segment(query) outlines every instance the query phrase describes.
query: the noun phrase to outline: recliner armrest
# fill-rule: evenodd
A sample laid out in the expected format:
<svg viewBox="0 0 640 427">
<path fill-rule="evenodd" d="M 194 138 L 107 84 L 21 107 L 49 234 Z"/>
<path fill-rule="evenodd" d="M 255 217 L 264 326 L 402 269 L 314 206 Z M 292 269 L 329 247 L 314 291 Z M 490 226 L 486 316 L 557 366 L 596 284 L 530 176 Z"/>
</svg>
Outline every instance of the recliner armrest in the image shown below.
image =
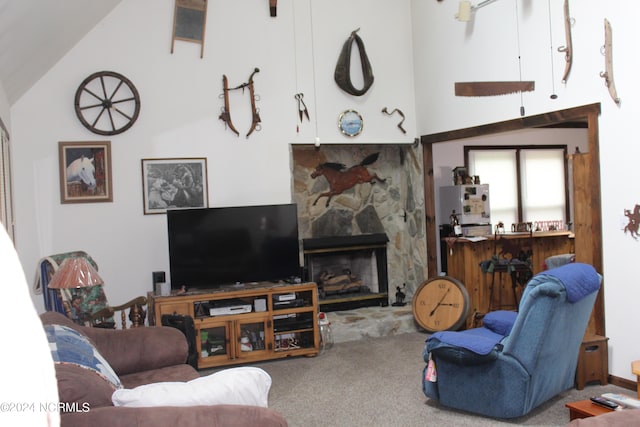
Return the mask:
<svg viewBox="0 0 640 427">
<path fill-rule="evenodd" d="M 502 348 L 500 342 L 504 337 L 491 331 L 486 328 L 482 327 L 458 332 L 445 331 L 436 333 L 427 339 L 423 354 L 424 359 L 427 363 L 430 354 L 460 365 L 474 365 L 486 363 L 496 360 Z"/>
</svg>

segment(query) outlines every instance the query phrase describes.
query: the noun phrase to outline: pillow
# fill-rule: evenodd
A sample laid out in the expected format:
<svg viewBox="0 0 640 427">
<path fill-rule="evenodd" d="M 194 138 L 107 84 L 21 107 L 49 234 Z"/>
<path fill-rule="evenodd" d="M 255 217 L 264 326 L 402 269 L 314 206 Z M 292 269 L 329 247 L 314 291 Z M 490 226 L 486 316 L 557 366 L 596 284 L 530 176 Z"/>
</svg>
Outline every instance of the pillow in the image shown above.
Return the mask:
<svg viewBox="0 0 640 427">
<path fill-rule="evenodd" d="M 486 314 L 483 319 L 483 326 L 495 333 L 505 336 L 509 335 L 510 333 L 518 313 L 514 311 L 498 310 Z"/>
<path fill-rule="evenodd" d="M 112 396 L 114 406 L 141 407 L 166 406 L 187 406 L 231 404 L 268 407 L 268 395 L 272 381 L 270 376 L 263 369 L 252 367 L 238 367 L 224 370 L 186 382 L 163 382 L 144 385 L 131 389 L 124 389 L 116 390 Z"/>
<path fill-rule="evenodd" d="M 109 364 L 93 345 L 88 338 L 75 330 L 66 326 L 53 324 L 55 325 L 44 325 L 45 332 L 49 343 L 54 364 L 70 364 L 84 368 L 98 375 L 110 385 L 113 390 L 123 388 L 120 380 Z"/>
</svg>

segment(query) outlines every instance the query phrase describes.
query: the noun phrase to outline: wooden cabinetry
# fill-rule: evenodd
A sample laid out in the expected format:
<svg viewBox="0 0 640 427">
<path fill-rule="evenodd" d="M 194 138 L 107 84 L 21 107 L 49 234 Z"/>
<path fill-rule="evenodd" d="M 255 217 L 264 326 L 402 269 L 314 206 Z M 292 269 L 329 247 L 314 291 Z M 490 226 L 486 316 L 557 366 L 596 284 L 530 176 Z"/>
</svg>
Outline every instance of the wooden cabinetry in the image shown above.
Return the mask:
<svg viewBox="0 0 640 427">
<path fill-rule="evenodd" d="M 179 295 L 165 296 L 152 296 L 154 317 L 155 324 L 160 325 L 163 314 L 177 314 L 191 316 L 194 320 L 196 331 L 196 344 L 198 352 L 198 368 L 207 368 L 294 356 L 315 356 L 319 350 L 319 336 L 317 322 L 318 306 L 317 287 L 315 283 L 290 285 L 268 284 L 252 284 L 239 287 L 231 286 L 218 289 Z"/>
<path fill-rule="evenodd" d="M 607 385 L 608 381 L 608 354 L 607 337 L 587 333 L 584 337 L 580 349 L 576 372 L 576 388 L 580 390 L 584 389 L 585 384 L 590 382 L 597 381 L 602 385 Z"/>
<path fill-rule="evenodd" d="M 497 285 L 490 302 L 492 275 L 483 272 L 480 263 L 491 258 L 496 250 L 494 236 L 490 236 L 487 240 L 474 241 L 464 238 L 459 238 L 447 243 L 442 242 L 446 247 L 447 267 L 447 275 L 461 281 L 466 287 L 470 297 L 471 306 L 468 315 L 466 325 L 469 328 L 474 326 L 474 313 L 487 313 L 490 306 L 496 307 L 505 302 L 514 300 L 512 285 L 509 275 L 505 273 L 496 273 L 504 276 L 496 278 Z M 533 234 L 533 257 L 532 264 L 533 274 L 540 272 L 543 267 L 544 260 L 549 256 L 574 252 L 574 241 L 569 232 L 539 232 Z M 519 299 L 522 289 L 520 285 L 517 289 Z M 500 237 L 513 238 L 518 237 L 506 235 Z"/>
</svg>

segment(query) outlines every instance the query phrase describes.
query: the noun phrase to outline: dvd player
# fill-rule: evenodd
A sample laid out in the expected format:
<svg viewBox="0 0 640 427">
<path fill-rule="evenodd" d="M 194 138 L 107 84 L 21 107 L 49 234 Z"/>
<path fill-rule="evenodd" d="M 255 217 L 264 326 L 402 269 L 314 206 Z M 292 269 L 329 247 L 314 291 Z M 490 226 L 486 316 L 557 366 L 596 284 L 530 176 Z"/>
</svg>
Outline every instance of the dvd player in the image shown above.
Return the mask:
<svg viewBox="0 0 640 427">
<path fill-rule="evenodd" d="M 273 301 L 273 305 L 274 309 L 281 309 L 298 307 L 302 307 L 304 304 L 304 299 L 300 298 L 296 298 L 298 299 L 279 301 Z"/>
<path fill-rule="evenodd" d="M 233 314 L 249 313 L 252 311 L 252 307 L 250 304 L 248 305 L 233 306 L 214 308 L 210 308 L 210 316 L 230 315 Z"/>
<path fill-rule="evenodd" d="M 210 316 L 216 316 L 237 314 L 248 313 L 252 312 L 252 304 L 246 302 L 241 300 L 225 300 L 218 304 L 214 303 L 212 307 L 210 306 L 209 310 Z"/>
</svg>

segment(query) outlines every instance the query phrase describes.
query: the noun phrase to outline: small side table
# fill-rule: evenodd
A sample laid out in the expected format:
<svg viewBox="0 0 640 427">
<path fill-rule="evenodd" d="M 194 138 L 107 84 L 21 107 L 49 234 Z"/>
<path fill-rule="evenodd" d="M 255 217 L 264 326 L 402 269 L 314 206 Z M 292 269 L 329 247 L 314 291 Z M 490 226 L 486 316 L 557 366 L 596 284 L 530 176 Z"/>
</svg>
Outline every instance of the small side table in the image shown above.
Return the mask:
<svg viewBox="0 0 640 427">
<path fill-rule="evenodd" d="M 591 400 L 582 400 L 580 401 L 570 402 L 564 405 L 569 409 L 569 413 L 570 421 L 575 419 L 584 418 L 605 414 L 614 411 L 604 407 L 593 403 Z"/>
<path fill-rule="evenodd" d="M 580 349 L 576 372 L 576 388 L 580 390 L 584 389 L 585 384 L 594 381 L 599 381 L 602 386 L 608 384 L 608 354 L 607 337 L 591 334 L 586 334 L 583 339 Z"/>
</svg>

